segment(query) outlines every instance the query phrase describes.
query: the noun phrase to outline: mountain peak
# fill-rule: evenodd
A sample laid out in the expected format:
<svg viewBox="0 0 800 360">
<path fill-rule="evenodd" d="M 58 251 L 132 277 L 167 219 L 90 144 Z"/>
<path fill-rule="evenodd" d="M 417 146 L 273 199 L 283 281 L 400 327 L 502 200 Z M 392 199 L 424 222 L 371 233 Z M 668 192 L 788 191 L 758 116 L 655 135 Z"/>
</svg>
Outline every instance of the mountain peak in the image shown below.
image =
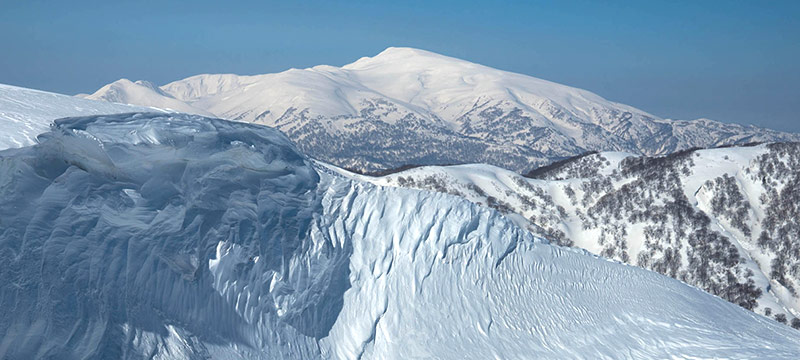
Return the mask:
<svg viewBox="0 0 800 360">
<path fill-rule="evenodd" d="M 395 66 L 399 64 L 405 65 L 414 64 L 426 65 L 430 67 L 441 66 L 450 63 L 470 64 L 477 65 L 470 62 L 429 51 L 415 48 L 405 47 L 389 47 L 376 55 L 371 57 L 363 57 L 356 61 L 343 67 L 343 69 L 347 69 L 356 70 L 360 68 L 369 67 L 377 65 L 388 65 Z"/>
<path fill-rule="evenodd" d="M 214 116 L 209 112 L 195 107 L 177 99 L 171 95 L 163 91 L 159 87 L 148 81 L 140 80 L 134 82 L 126 78 L 122 78 L 101 88 L 93 94 L 82 97 L 91 100 L 101 100 L 116 103 L 156 107 L 156 108 L 206 116 Z"/>
<path fill-rule="evenodd" d="M 111 101 L 159 107 L 273 126 L 285 132 L 311 155 L 338 165 L 365 171 L 383 170 L 408 164 L 467 163 L 479 162 L 525 172 L 550 161 L 594 150 L 631 152 L 637 154 L 660 155 L 683 149 L 734 143 L 756 138 L 760 141 L 800 140 L 799 135 L 704 121 L 693 122 L 665 120 L 630 106 L 609 101 L 594 93 L 526 75 L 498 69 L 416 48 L 390 47 L 371 57 L 365 57 L 343 67 L 325 66 L 288 70 L 280 73 L 248 76 L 224 75 L 200 75 L 171 83 L 159 88 L 169 96 L 160 96 L 145 86 L 131 87 L 130 94 L 108 94 Z M 399 139 L 403 139 L 402 149 L 395 146 Z M 335 149 L 330 144 L 348 144 Z"/>
<path fill-rule="evenodd" d="M 408 57 L 446 57 L 440 54 L 425 50 L 415 48 L 407 47 L 389 47 L 384 50 L 374 57 L 395 57 L 399 56 Z"/>
</svg>

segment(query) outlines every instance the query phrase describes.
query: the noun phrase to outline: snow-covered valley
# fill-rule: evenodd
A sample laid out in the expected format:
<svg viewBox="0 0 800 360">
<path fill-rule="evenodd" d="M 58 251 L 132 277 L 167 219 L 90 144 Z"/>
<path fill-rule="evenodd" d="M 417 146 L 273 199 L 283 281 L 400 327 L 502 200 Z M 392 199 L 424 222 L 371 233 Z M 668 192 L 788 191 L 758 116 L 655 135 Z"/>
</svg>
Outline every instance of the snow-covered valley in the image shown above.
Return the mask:
<svg viewBox="0 0 800 360">
<path fill-rule="evenodd" d="M 800 332 L 657 273 L 597 257 L 577 249 L 553 245 L 518 226 L 498 212 L 449 194 L 374 185 L 301 155 L 289 139 L 275 130 L 259 126 L 178 114 L 129 114 L 66 119 L 57 122 L 34 146 L 0 151 L 0 308 L 0 358 L 430 358 L 797 358 L 800 354 Z"/>
</svg>

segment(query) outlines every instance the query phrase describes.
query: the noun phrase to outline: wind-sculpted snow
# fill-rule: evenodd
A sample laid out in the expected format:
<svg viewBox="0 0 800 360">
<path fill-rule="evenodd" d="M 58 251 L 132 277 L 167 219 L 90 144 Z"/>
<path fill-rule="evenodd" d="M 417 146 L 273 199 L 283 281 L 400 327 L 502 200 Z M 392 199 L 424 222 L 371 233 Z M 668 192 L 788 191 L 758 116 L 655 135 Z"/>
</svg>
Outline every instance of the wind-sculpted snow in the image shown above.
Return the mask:
<svg viewBox="0 0 800 360">
<path fill-rule="evenodd" d="M 800 357 L 800 339 L 795 331 L 667 277 L 544 242 L 494 212 L 453 196 L 399 188 L 385 188 L 343 177 L 299 154 L 285 136 L 269 128 L 186 115 L 130 114 L 59 120 L 36 146 L 0 152 L 0 306 L 0 358 L 129 358 L 299 358 L 534 358 Z"/>
<path fill-rule="evenodd" d="M 502 212 L 518 224 L 559 244 L 583 248 L 597 254 L 655 271 L 679 279 L 744 307 L 800 329 L 800 219 L 800 193 L 800 143 L 775 143 L 765 145 L 686 151 L 662 157 L 639 157 L 626 153 L 595 153 L 564 160 L 529 173 L 526 178 L 509 171 L 486 165 L 468 165 L 444 167 L 421 167 L 381 177 L 350 176 L 380 184 L 444 192 L 459 196 Z"/>
<path fill-rule="evenodd" d="M 51 122 L 56 119 L 71 116 L 79 116 L 149 111 L 158 111 L 143 107 L 89 100 L 53 93 L 0 84 L 0 149 L 25 146 L 33 144 L 37 135 L 47 131 Z"/>
</svg>

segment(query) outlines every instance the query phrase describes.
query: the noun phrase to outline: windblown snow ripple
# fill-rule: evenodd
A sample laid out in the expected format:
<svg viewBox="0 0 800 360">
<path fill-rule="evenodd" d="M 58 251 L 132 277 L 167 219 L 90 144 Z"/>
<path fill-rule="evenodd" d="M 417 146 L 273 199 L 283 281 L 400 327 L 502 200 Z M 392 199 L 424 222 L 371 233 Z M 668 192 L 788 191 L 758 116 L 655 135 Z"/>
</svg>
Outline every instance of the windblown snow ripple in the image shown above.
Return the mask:
<svg viewBox="0 0 800 360">
<path fill-rule="evenodd" d="M 168 337 L 167 326 L 176 324 L 205 341 L 248 343 L 255 340 L 240 332 L 247 322 L 284 322 L 298 332 L 316 339 L 326 335 L 341 307 L 341 295 L 347 287 L 349 249 L 325 236 L 309 241 L 311 224 L 322 210 L 317 173 L 282 134 L 270 129 L 196 117 L 185 118 L 151 114 L 124 115 L 64 119 L 56 122 L 51 132 L 39 136 L 40 145 L 4 156 L 0 170 L 0 245 L 0 278 L 14 281 L 3 283 L 2 308 L 25 316 L 3 316 L 2 333 L 24 335 L 14 339 L 12 353 L 45 355 L 70 349 L 77 355 L 84 349 L 98 348 L 95 354 L 114 355 L 121 339 L 136 341 L 132 328 Z M 237 259 L 225 259 L 226 253 Z"/>
<path fill-rule="evenodd" d="M 33 147 L 0 151 L 0 359 L 183 359 L 368 358 L 391 359 L 426 358 L 632 358 L 705 357 L 799 358 L 800 342 L 794 330 L 664 276 L 544 243 L 495 212 L 450 195 L 369 185 L 340 175 L 298 153 L 284 135 L 270 128 L 186 115 L 125 114 L 59 120 Z"/>
</svg>

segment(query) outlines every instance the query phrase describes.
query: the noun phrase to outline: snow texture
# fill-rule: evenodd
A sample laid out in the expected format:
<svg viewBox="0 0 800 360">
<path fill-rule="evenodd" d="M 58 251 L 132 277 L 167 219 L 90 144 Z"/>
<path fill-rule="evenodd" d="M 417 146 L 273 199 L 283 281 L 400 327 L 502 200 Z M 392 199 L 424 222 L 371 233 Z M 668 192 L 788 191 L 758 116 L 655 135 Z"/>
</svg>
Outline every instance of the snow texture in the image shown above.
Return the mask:
<svg viewBox="0 0 800 360">
<path fill-rule="evenodd" d="M 741 147 L 729 147 L 691 151 L 660 157 L 638 157 L 628 153 L 599 153 L 576 157 L 531 172 L 532 179 L 494 166 L 479 164 L 442 167 L 420 167 L 380 177 L 345 174 L 355 179 L 385 185 L 436 191 L 452 194 L 500 211 L 517 224 L 556 243 L 578 247 L 599 255 L 646 268 L 684 281 L 754 311 L 777 319 L 784 318 L 794 327 L 800 328 L 800 275 L 795 269 L 800 268 L 799 234 L 797 197 L 800 174 L 800 143 L 776 143 Z"/>
<path fill-rule="evenodd" d="M 64 95 L 0 84 L 0 149 L 26 146 L 34 143 L 37 135 L 47 131 L 51 122 L 56 119 L 64 117 L 149 111 L 158 111 L 149 108 L 119 104 L 111 104 L 107 102 L 86 100 Z"/>
<path fill-rule="evenodd" d="M 222 359 L 287 358 L 479 358 L 800 358 L 800 337 L 796 331 L 668 277 L 594 256 L 578 250 L 551 245 L 508 221 L 499 213 L 451 195 L 374 185 L 347 178 L 302 156 L 282 133 L 265 127 L 186 115 L 128 114 L 60 119 L 36 146 L 0 151 L 0 309 L 0 358 L 128 358 L 218 358 Z"/>
<path fill-rule="evenodd" d="M 93 94 L 80 96 L 86 99 L 99 100 L 115 103 L 148 106 L 178 112 L 208 116 L 213 115 L 208 112 L 194 107 L 174 98 L 170 95 L 166 93 L 150 82 L 141 80 L 133 82 L 127 79 L 121 79 L 106 85 Z"/>
</svg>

